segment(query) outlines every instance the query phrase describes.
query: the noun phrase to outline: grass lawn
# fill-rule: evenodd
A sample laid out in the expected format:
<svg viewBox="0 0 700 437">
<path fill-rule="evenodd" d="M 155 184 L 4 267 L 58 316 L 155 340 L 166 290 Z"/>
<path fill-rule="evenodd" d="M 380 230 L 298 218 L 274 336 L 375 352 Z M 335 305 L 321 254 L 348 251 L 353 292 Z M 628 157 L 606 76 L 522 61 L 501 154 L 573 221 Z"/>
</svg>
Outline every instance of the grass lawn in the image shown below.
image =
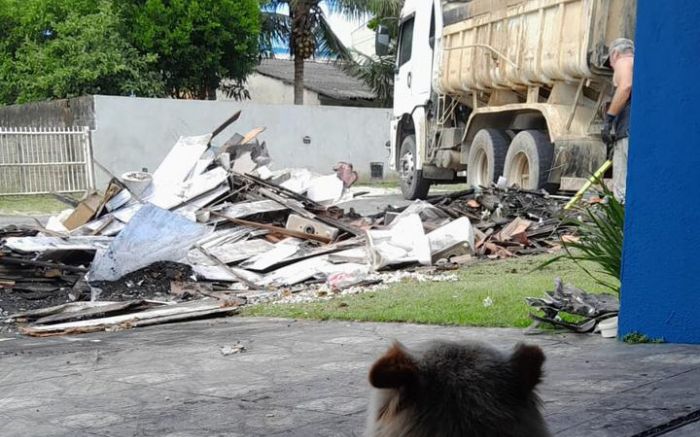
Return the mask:
<svg viewBox="0 0 700 437">
<path fill-rule="evenodd" d="M 51 215 L 71 207 L 48 195 L 34 195 L 30 196 L 0 196 L 0 215 Z"/>
<path fill-rule="evenodd" d="M 459 282 L 446 282 L 424 283 L 407 282 L 393 285 L 387 290 L 350 296 L 344 296 L 314 303 L 300 304 L 268 304 L 249 307 L 243 313 L 248 316 L 261 316 L 316 319 L 321 320 L 335 319 L 341 320 L 391 322 L 407 322 L 429 324 L 475 326 L 484 327 L 527 327 L 531 323 L 524 297 L 542 296 L 544 292 L 554 288 L 554 278 L 558 276 L 578 287 L 588 291 L 605 291 L 570 261 L 561 261 L 542 270 L 530 273 L 532 269 L 551 257 L 547 255 L 499 261 L 483 261 L 458 271 Z M 485 306 L 484 301 L 488 296 L 493 302 L 491 306 Z"/>
<path fill-rule="evenodd" d="M 353 185 L 356 187 L 362 187 L 385 188 L 400 188 L 400 183 L 399 179 L 394 178 L 379 180 L 372 180 L 368 178 L 361 178 Z"/>
</svg>

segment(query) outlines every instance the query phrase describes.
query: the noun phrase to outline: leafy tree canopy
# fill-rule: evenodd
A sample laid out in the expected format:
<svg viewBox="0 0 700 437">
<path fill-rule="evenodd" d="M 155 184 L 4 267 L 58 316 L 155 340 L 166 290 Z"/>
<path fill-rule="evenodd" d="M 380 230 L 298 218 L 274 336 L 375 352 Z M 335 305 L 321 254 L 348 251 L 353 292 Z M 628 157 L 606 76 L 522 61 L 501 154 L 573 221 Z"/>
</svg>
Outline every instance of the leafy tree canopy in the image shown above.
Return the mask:
<svg viewBox="0 0 700 437">
<path fill-rule="evenodd" d="M 260 21 L 259 2 L 254 0 L 0 0 L 0 96 L 0 105 L 92 94 L 213 98 L 221 80 L 227 78 L 239 85 L 253 69 L 257 58 Z"/>
<path fill-rule="evenodd" d="M 15 60 L 13 68 L 16 102 L 21 103 L 45 99 L 71 97 L 87 94 L 98 94 L 154 96 L 163 95 L 163 82 L 154 69 L 156 56 L 148 54 L 141 54 L 118 33 L 120 21 L 111 4 L 105 0 L 96 3 L 94 12 L 82 13 L 78 10 L 71 10 L 58 20 L 40 24 L 38 28 L 34 23 L 29 23 L 30 32 L 15 52 Z"/>
<path fill-rule="evenodd" d="M 168 93 L 174 97 L 181 98 L 185 97 L 214 98 L 216 90 L 223 78 L 241 82 L 254 69 L 258 58 L 261 13 L 259 0 L 130 0 L 124 8 L 130 41 L 142 52 L 158 54 L 157 65 L 163 76 Z"/>
</svg>

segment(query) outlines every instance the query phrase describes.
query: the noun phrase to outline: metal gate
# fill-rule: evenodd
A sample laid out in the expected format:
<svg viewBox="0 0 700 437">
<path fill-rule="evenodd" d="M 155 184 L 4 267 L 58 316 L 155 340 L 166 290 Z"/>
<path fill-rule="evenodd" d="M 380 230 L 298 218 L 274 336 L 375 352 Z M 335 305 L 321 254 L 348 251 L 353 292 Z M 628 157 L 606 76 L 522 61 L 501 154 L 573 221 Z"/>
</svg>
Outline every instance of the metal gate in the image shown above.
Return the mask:
<svg viewBox="0 0 700 437">
<path fill-rule="evenodd" d="M 0 128 L 0 195 L 62 193 L 84 192 L 94 189 L 94 178 L 91 149 L 90 131 L 88 127 L 46 128 Z"/>
</svg>

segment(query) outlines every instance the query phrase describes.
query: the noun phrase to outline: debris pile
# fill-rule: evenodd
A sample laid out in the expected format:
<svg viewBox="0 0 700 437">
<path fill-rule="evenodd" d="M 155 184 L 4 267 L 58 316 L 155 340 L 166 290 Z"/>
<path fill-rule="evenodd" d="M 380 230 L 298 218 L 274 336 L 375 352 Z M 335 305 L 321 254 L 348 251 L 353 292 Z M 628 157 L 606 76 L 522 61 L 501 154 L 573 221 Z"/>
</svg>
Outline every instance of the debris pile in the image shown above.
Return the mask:
<svg viewBox="0 0 700 437">
<path fill-rule="evenodd" d="M 528 255 L 548 252 L 560 248 L 560 235 L 564 238 L 574 238 L 575 227 L 567 225 L 564 207 L 571 198 L 562 196 L 551 195 L 544 191 L 540 192 L 501 188 L 495 186 L 487 188 L 482 187 L 431 199 L 431 203 L 445 212 L 452 218 L 468 217 L 473 225 L 476 238 L 475 250 L 477 255 L 487 257 L 491 259 L 511 257 L 515 255 Z"/>
<path fill-rule="evenodd" d="M 120 329 L 232 313 L 247 302 L 278 298 L 312 287 L 330 294 L 385 281 L 379 270 L 436 265 L 435 272 L 468 262 L 473 256 L 502 257 L 548 250 L 556 245 L 561 201 L 542 194 L 492 188 L 437 197 L 365 218 L 336 206 L 352 196 L 348 189 L 358 178 L 349 163 L 340 163 L 333 174 L 317 176 L 304 169 L 272 171 L 266 145 L 256 139 L 265 130 L 260 128 L 243 135 L 236 134 L 218 148 L 211 144 L 212 139 L 238 118 L 239 112 L 209 135 L 180 138 L 153 174 L 134 171 L 112 179 L 104 194 L 91 194 L 70 210 L 50 219 L 45 226 L 0 229 L 0 308 L 6 321 L 19 323 L 21 332 L 38 336 Z"/>
<path fill-rule="evenodd" d="M 600 322 L 617 316 L 620 306 L 618 297 L 610 294 L 591 294 L 563 282 L 560 278 L 556 278 L 554 291 L 546 292 L 544 298 L 526 297 L 528 305 L 537 310 L 541 311 L 541 315 L 530 313 L 530 317 L 534 320 L 529 330 L 534 330 L 543 323 L 570 330 L 579 333 L 592 332 Z M 566 314 L 577 316 L 581 319 L 578 323 L 567 322 L 565 317 L 561 317 Z"/>
</svg>

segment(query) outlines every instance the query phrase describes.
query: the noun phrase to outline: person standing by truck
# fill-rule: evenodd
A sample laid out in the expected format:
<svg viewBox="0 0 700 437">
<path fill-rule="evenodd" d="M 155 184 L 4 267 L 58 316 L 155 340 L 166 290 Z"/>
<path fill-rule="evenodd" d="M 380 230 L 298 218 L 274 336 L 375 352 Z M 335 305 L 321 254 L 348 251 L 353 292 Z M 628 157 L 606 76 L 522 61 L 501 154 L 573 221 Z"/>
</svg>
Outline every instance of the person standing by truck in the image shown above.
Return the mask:
<svg viewBox="0 0 700 437">
<path fill-rule="evenodd" d="M 620 38 L 613 41 L 610 46 L 609 53 L 610 65 L 614 72 L 613 83 L 615 90 L 613 97 L 606 114 L 601 134 L 604 141 L 612 153 L 613 165 L 613 190 L 617 199 L 624 203 L 626 191 L 627 161 L 628 153 L 631 100 L 633 76 L 634 54 L 634 44 L 630 39 Z"/>
</svg>

